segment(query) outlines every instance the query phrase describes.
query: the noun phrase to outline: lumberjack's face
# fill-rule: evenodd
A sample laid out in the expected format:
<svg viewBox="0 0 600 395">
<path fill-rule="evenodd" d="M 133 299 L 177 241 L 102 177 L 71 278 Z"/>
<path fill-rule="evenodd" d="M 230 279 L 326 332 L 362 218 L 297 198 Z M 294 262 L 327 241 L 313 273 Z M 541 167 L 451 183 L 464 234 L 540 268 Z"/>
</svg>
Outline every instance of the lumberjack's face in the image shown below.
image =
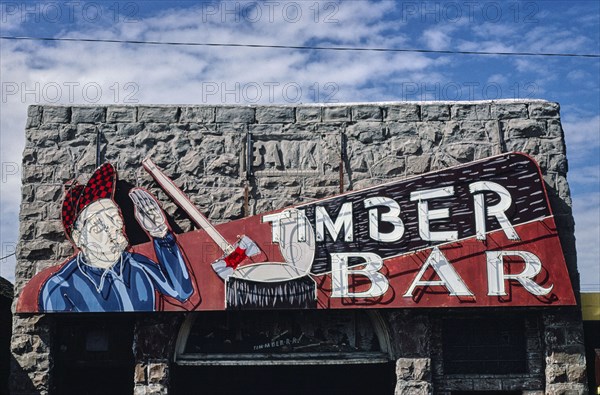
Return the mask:
<svg viewBox="0 0 600 395">
<path fill-rule="evenodd" d="M 72 235 L 73 241 L 83 253 L 87 264 L 91 266 L 106 268 L 110 267 L 116 263 L 128 244 L 127 240 L 124 234 L 124 227 L 119 208 L 116 205 L 111 199 L 101 199 L 92 203 L 83 210 L 78 217 L 73 230 Z"/>
</svg>

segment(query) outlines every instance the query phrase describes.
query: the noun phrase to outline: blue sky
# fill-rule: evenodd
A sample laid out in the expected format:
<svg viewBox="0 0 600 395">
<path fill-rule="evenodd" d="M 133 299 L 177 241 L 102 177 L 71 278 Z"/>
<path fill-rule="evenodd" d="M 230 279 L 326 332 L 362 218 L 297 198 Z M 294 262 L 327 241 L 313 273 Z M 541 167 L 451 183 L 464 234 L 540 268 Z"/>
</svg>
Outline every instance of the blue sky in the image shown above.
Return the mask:
<svg viewBox="0 0 600 395">
<path fill-rule="evenodd" d="M 0 106 L 0 150 L 2 166 L 0 236 L 3 256 L 14 251 L 18 234 L 18 214 L 20 198 L 20 166 L 27 104 L 183 104 L 247 104 L 413 100 L 461 100 L 537 98 L 560 102 L 569 159 L 569 182 L 572 189 L 580 270 L 584 290 L 600 290 L 600 60 L 596 58 L 534 57 L 333 51 L 251 48 L 166 46 L 74 42 L 51 42 L 0 40 L 0 80 L 2 87 Z M 437 2 L 409 1 L 249 1 L 203 2 L 154 0 L 150 1 L 58 2 L 0 1 L 0 32 L 2 36 L 64 37 L 187 42 L 403 48 L 464 51 L 569 53 L 600 54 L 600 1 L 459 1 Z M 0 262 L 0 275 L 14 281 L 14 257 Z"/>
</svg>

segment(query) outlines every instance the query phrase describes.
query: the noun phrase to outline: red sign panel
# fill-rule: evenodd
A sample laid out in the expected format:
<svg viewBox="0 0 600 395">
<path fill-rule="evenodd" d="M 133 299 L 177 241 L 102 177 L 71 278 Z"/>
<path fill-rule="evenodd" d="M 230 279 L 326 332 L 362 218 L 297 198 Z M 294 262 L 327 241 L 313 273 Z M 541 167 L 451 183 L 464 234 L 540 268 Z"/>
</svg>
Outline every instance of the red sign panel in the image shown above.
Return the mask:
<svg viewBox="0 0 600 395">
<path fill-rule="evenodd" d="M 144 166 L 167 193 L 198 224 L 199 230 L 181 234 L 172 232 L 157 201 L 145 190 L 138 188 L 129 191 L 137 221 L 153 242 L 132 246 L 127 245 L 121 211 L 115 201 L 110 171 L 100 168 L 86 185 L 67 196 L 63 212 L 66 232 L 79 252 L 63 264 L 40 273 L 28 283 L 18 302 L 18 312 L 87 311 L 159 311 L 302 308 L 334 309 L 355 308 L 475 307 L 573 305 L 575 301 L 566 265 L 540 170 L 535 162 L 524 154 L 510 153 L 419 176 L 214 226 L 199 212 L 181 190 L 149 160 L 144 161 Z"/>
</svg>

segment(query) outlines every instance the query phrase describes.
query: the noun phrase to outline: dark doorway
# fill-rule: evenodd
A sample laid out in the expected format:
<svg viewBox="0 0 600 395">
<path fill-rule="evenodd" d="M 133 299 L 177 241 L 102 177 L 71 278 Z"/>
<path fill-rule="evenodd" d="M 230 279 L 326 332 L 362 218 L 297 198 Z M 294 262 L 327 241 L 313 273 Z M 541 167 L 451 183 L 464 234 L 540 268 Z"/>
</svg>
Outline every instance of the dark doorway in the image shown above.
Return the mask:
<svg viewBox="0 0 600 395">
<path fill-rule="evenodd" d="M 324 394 L 331 395 L 366 394 L 373 395 L 394 394 L 395 378 L 394 362 L 383 364 L 310 365 L 292 366 L 208 366 L 204 367 L 186 366 L 175 366 L 172 373 L 171 390 L 174 395 L 283 395 L 313 395 Z"/>
<path fill-rule="evenodd" d="M 53 374 L 55 393 L 63 395 L 115 395 L 126 394 L 130 395 L 133 391 L 134 361 L 132 349 L 133 335 L 133 321 L 131 316 L 107 314 L 92 316 L 70 315 L 61 315 L 56 317 L 56 339 L 57 343 L 55 348 Z"/>
<path fill-rule="evenodd" d="M 290 311 L 205 312 L 189 316 L 180 333 L 170 381 L 171 393 L 178 395 L 238 395 L 306 395 L 393 394 L 396 382 L 395 363 L 390 360 L 386 338 L 387 333 L 376 313 L 352 310 L 348 311 Z"/>
</svg>

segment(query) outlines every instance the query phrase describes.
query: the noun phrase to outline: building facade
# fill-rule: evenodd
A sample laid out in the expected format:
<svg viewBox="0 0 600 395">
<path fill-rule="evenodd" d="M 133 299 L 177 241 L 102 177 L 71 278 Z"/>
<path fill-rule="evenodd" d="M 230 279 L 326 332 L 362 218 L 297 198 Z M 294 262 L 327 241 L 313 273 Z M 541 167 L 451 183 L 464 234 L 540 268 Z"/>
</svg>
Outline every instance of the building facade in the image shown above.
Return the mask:
<svg viewBox="0 0 600 395">
<path fill-rule="evenodd" d="M 140 166 L 144 157 L 152 157 L 213 223 L 220 223 L 454 166 L 508 152 L 523 152 L 535 159 L 541 168 L 572 286 L 577 294 L 579 287 L 570 194 L 566 176 L 568 167 L 558 104 L 544 101 L 513 101 L 390 103 L 278 106 L 127 106 L 89 107 L 33 106 L 29 107 L 23 161 L 23 184 L 15 294 L 17 298 L 34 275 L 73 255 L 73 247 L 64 236 L 61 215 L 64 183 L 78 177 L 88 179 L 99 163 L 113 162 L 123 183 L 144 187 L 158 197 L 175 234 L 194 230 L 190 217 L 175 205 Z M 13 317 L 11 394 L 78 393 L 192 394 L 199 393 L 341 393 L 454 394 L 490 392 L 509 394 L 587 394 L 581 312 L 576 306 L 542 307 L 367 309 L 340 311 L 257 311 L 71 314 L 17 314 Z M 256 339 L 273 328 L 312 335 L 310 358 L 286 357 L 285 346 L 256 340 L 249 348 L 238 342 L 242 328 L 251 328 Z M 132 245 L 144 241 L 133 233 L 127 235 Z"/>
</svg>

